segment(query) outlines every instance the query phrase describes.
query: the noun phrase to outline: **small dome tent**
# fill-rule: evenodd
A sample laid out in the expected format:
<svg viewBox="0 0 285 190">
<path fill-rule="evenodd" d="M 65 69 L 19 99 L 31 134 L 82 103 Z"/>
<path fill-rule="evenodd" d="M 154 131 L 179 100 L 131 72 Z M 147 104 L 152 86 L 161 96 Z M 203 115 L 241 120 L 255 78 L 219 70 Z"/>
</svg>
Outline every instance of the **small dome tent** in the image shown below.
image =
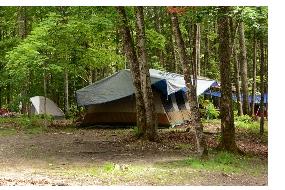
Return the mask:
<svg viewBox="0 0 285 190">
<path fill-rule="evenodd" d="M 35 96 L 31 98 L 30 99 L 31 105 L 30 114 L 32 115 L 36 115 L 45 114 L 45 106 L 44 108 L 45 101 L 45 97 L 41 96 Z M 56 118 L 60 118 L 64 117 L 64 113 L 63 112 L 53 101 L 48 98 L 46 98 L 46 114 L 49 115 L 50 115 Z"/>
</svg>

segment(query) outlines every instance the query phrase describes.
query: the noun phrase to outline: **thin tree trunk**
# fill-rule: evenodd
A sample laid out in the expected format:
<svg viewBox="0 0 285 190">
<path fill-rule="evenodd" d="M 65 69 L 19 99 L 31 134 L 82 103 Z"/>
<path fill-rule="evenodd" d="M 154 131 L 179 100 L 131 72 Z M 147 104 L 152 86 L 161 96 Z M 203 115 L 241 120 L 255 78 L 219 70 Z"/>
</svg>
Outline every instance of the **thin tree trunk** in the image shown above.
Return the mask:
<svg viewBox="0 0 285 190">
<path fill-rule="evenodd" d="M 65 66 L 64 73 L 64 86 L 65 102 L 65 114 L 68 115 L 69 111 L 69 83 L 68 70 L 67 66 Z"/>
<path fill-rule="evenodd" d="M 156 121 L 155 108 L 153 99 L 153 93 L 151 87 L 150 75 L 149 70 L 147 59 L 147 55 L 145 47 L 146 47 L 145 36 L 144 18 L 143 7 L 139 6 L 141 7 L 135 7 L 136 19 L 137 44 L 138 56 L 138 60 L 140 65 L 141 77 L 142 91 L 144 102 L 146 118 L 146 138 L 152 141 L 156 140 L 157 138 L 156 125 Z"/>
<path fill-rule="evenodd" d="M 261 54 L 260 61 L 260 85 L 261 83 L 260 89 L 261 93 L 260 108 L 261 117 L 260 122 L 260 135 L 263 135 L 264 131 L 264 85 L 265 87 L 264 82 L 265 82 L 264 79 L 264 48 L 263 39 L 261 39 L 260 42 L 260 56 Z"/>
<path fill-rule="evenodd" d="M 243 114 L 249 114 L 249 109 L 248 92 L 248 85 L 247 68 L 247 54 L 245 42 L 244 29 L 244 24 L 242 21 L 239 26 L 239 40 L 241 53 L 240 57 L 241 56 L 241 77 L 242 92 L 243 100 Z"/>
<path fill-rule="evenodd" d="M 161 24 L 162 26 L 161 19 L 161 7 L 154 7 L 154 11 L 155 27 L 156 31 L 161 34 L 162 30 Z M 158 49 L 157 52 L 159 58 L 160 64 L 163 67 L 165 67 L 164 54 L 163 50 Z"/>
<path fill-rule="evenodd" d="M 197 34 L 196 41 L 196 58 L 197 62 L 196 60 L 197 64 L 197 76 L 200 76 L 201 69 L 200 58 L 200 51 L 201 37 L 201 33 L 200 35 L 201 30 L 200 23 L 196 23 L 196 27 L 197 31 L 196 36 Z"/>
<path fill-rule="evenodd" d="M 238 29 L 238 25 L 237 23 L 235 27 L 234 24 L 234 23 L 232 18 L 230 18 L 230 22 L 231 40 L 231 51 L 233 55 L 233 59 L 234 77 L 234 83 L 236 91 L 235 90 L 237 99 L 238 114 L 239 116 L 243 115 L 243 112 L 241 99 L 240 84 L 239 80 L 240 76 L 239 74 L 240 70 L 240 66 L 238 58 L 236 51 L 236 33 L 237 33 L 236 29 Z"/>
<path fill-rule="evenodd" d="M 228 151 L 232 151 L 236 152 L 238 149 L 235 142 L 235 134 L 234 117 L 232 105 L 232 94 L 231 77 L 230 79 L 231 73 L 231 68 L 230 59 L 231 57 L 230 38 L 229 19 L 227 15 L 229 11 L 229 7 L 221 7 L 219 10 L 218 26 L 219 44 L 219 51 L 221 82 L 221 105 L 220 109 L 221 121 L 221 140 L 218 148 L 224 149 Z"/>
<path fill-rule="evenodd" d="M 18 7 L 18 34 L 21 39 L 22 39 L 26 38 L 27 34 L 27 13 L 26 8 L 25 6 L 22 6 Z M 27 91 L 29 87 L 28 86 L 29 82 L 27 81 L 28 79 L 26 78 L 23 82 L 23 86 L 21 91 L 22 101 L 22 105 L 21 112 L 22 114 L 26 114 L 27 112 L 27 101 L 26 101 L 28 93 Z"/>
<path fill-rule="evenodd" d="M 177 45 L 180 61 L 182 65 L 184 77 L 185 82 L 188 89 L 186 95 L 188 99 L 191 111 L 192 117 L 191 119 L 193 124 L 195 128 L 196 139 L 198 152 L 201 156 L 206 156 L 208 153 L 207 149 L 207 145 L 205 136 L 203 132 L 203 126 L 200 117 L 199 109 L 198 105 L 196 92 L 193 85 L 191 80 L 191 76 L 189 66 L 190 66 L 188 57 L 185 50 L 185 46 L 179 26 L 179 22 L 176 13 L 172 13 L 171 19 L 172 23 L 172 31 L 175 37 L 175 38 Z"/>
<path fill-rule="evenodd" d="M 176 73 L 180 73 L 179 70 L 180 61 L 178 57 L 177 46 L 177 45 L 174 34 L 172 34 L 172 41 L 173 49 L 175 64 L 174 62 L 175 66 L 175 71 Z"/>
<path fill-rule="evenodd" d="M 203 72 L 204 76 L 206 76 L 206 72 L 207 68 L 209 65 L 210 47 L 209 49 L 209 44 L 210 46 L 209 42 L 208 33 L 209 33 L 209 29 L 208 22 L 206 26 L 205 41 L 205 46 L 204 61 L 204 69 L 203 67 L 204 74 Z"/>
<path fill-rule="evenodd" d="M 2 106 L 2 84 L 0 84 L 0 110 Z M 0 27 L 0 43 L 2 39 L 2 30 Z M 2 72 L 3 66 L 1 62 L 0 65 L 0 74 Z"/>
<path fill-rule="evenodd" d="M 233 51 L 234 65 L 234 77 L 236 93 L 237 101 L 238 111 L 238 115 L 241 116 L 243 115 L 242 103 L 241 99 L 240 84 L 239 80 L 240 76 L 239 77 L 240 66 L 238 58 L 236 51 L 236 47 L 234 43 Z"/>
<path fill-rule="evenodd" d="M 146 118 L 145 109 L 141 87 L 141 81 L 139 64 L 138 59 L 135 52 L 134 43 L 131 36 L 131 32 L 128 23 L 126 12 L 124 7 L 117 7 L 117 10 L 121 17 L 122 23 L 121 30 L 123 37 L 123 41 L 127 58 L 130 64 L 130 69 L 133 80 L 133 84 L 135 88 L 136 107 L 137 125 L 137 126 L 139 130 L 139 134 L 137 135 L 141 136 L 145 134 L 146 128 Z"/>
<path fill-rule="evenodd" d="M 198 31 L 197 28 L 197 24 L 194 24 L 194 32 L 193 37 L 194 35 L 193 41 L 193 45 L 192 60 L 193 61 L 192 64 L 192 72 L 193 78 L 197 78 L 197 70 L 198 72 L 197 67 L 198 66 L 197 63 L 198 65 L 197 60 L 197 35 Z M 196 90 L 197 88 L 197 80 L 193 80 L 193 85 Z"/>
<path fill-rule="evenodd" d="M 44 122 L 44 126 L 47 127 L 47 120 L 46 116 L 47 112 L 47 79 L 46 72 L 44 69 L 44 118 L 45 118 Z"/>
<path fill-rule="evenodd" d="M 7 104 L 10 104 L 12 101 L 12 95 L 11 97 L 12 91 L 11 84 L 10 80 L 8 80 L 7 89 L 7 95 L 6 96 Z M 9 73 L 8 75 L 8 79 L 11 79 L 11 77 Z"/>
<path fill-rule="evenodd" d="M 256 34 L 254 34 L 253 52 L 253 76 L 252 91 L 251 98 L 252 96 L 251 105 L 251 114 L 253 118 L 254 116 L 254 108 L 255 102 L 256 86 L 256 65 L 257 57 L 256 59 L 257 55 L 257 45 Z"/>
</svg>

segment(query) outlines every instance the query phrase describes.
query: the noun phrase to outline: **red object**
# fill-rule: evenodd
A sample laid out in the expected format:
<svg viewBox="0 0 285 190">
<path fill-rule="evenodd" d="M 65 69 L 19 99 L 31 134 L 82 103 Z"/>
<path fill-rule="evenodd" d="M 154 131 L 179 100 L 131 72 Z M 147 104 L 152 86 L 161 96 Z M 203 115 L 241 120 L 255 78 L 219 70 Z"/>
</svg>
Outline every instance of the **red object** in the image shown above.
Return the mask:
<svg viewBox="0 0 285 190">
<path fill-rule="evenodd" d="M 0 108 L 0 115 L 3 115 L 8 113 L 10 112 L 6 109 L 2 108 L 1 110 Z"/>
<path fill-rule="evenodd" d="M 188 7 L 167 7 L 167 11 L 170 13 L 174 13 L 181 14 L 186 12 L 187 8 Z"/>
</svg>

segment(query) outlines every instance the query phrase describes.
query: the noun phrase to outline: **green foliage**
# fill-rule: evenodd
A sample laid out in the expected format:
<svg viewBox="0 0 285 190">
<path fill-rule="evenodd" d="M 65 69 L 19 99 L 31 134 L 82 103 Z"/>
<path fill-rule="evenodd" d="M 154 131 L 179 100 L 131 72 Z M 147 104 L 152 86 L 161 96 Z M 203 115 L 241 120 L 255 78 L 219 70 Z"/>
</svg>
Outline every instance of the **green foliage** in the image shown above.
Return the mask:
<svg viewBox="0 0 285 190">
<path fill-rule="evenodd" d="M 147 46 L 151 52 L 152 51 L 156 49 L 163 50 L 164 50 L 166 42 L 166 41 L 165 37 L 161 34 L 157 32 L 153 29 L 148 29 L 147 31 L 146 29 Z"/>
<path fill-rule="evenodd" d="M 110 162 L 108 162 L 103 165 L 103 170 L 106 172 L 112 172 L 115 168 L 115 164 Z"/>
<path fill-rule="evenodd" d="M 218 118 L 220 113 L 219 112 L 215 107 L 213 103 L 209 100 L 201 100 L 200 98 L 200 104 L 202 105 L 202 109 L 200 109 L 200 112 L 203 117 L 207 119 L 216 119 Z"/>
<path fill-rule="evenodd" d="M 47 131 L 47 128 L 45 127 L 45 123 L 47 120 L 47 123 L 51 123 L 53 119 L 49 116 L 45 116 L 46 117 L 44 120 L 44 116 L 32 116 L 33 117 L 22 116 L 22 117 L 2 118 L 0 118 L 0 125 L 5 126 L 0 128 L 0 135 L 12 135 L 17 133 L 15 132 L 24 132 L 24 133 L 33 135 L 35 134 L 39 134 L 43 133 Z"/>
<path fill-rule="evenodd" d="M 141 135 L 141 132 L 137 126 L 134 126 L 133 128 L 133 132 L 136 137 L 137 135 L 137 137 Z"/>
<path fill-rule="evenodd" d="M 239 116 L 235 117 L 235 121 L 240 122 L 246 123 L 250 123 L 254 121 L 253 120 L 251 117 L 247 115 L 242 115 L 244 116 Z"/>
<path fill-rule="evenodd" d="M 198 158 L 191 158 L 185 161 L 188 166 L 189 164 L 192 168 L 197 169 L 201 169 L 211 171 L 221 171 L 227 173 L 239 173 L 246 170 L 249 167 L 251 167 L 251 163 L 252 159 L 248 157 L 239 156 L 231 153 L 225 152 L 219 152 L 207 160 L 202 160 Z"/>
</svg>

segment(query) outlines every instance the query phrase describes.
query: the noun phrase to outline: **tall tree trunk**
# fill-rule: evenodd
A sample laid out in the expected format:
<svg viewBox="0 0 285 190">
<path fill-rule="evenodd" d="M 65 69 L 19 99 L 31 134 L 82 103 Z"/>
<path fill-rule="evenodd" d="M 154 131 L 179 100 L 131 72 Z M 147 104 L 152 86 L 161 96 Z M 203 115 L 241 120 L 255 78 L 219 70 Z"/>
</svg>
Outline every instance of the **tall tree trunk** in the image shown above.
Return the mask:
<svg viewBox="0 0 285 190">
<path fill-rule="evenodd" d="M 239 25 L 239 39 L 241 54 L 241 65 L 240 63 L 241 69 L 241 83 L 242 87 L 243 105 L 243 114 L 245 114 L 249 115 L 249 108 L 248 93 L 248 86 L 247 67 L 247 52 L 245 43 L 244 28 L 244 24 L 242 21 Z"/>
<path fill-rule="evenodd" d="M 171 19 L 172 23 L 172 31 L 175 37 L 176 43 L 177 43 L 178 53 L 183 70 L 184 78 L 186 85 L 188 89 L 186 94 L 188 99 L 191 111 L 192 118 L 191 118 L 193 126 L 195 127 L 196 137 L 198 152 L 201 156 L 206 156 L 208 153 L 207 149 L 207 145 L 205 136 L 203 132 L 203 126 L 200 117 L 199 109 L 198 105 L 196 92 L 193 85 L 191 80 L 191 76 L 189 66 L 190 66 L 189 62 L 189 58 L 186 53 L 185 48 L 185 44 L 182 37 L 181 31 L 180 31 L 178 18 L 176 13 L 172 13 Z"/>
<path fill-rule="evenodd" d="M 18 33 L 20 38 L 22 39 L 26 38 L 28 32 L 27 29 L 27 7 L 23 6 L 19 6 L 21 7 L 18 7 Z"/>
<path fill-rule="evenodd" d="M 2 106 L 2 84 L 0 84 L 0 110 Z M 3 68 L 1 61 L 0 63 L 0 74 L 2 72 L 2 68 Z M 1 35 L 0 37 L 0 42 L 1 40 Z M 1 33 L 1 29 L 0 31 Z"/>
<path fill-rule="evenodd" d="M 193 78 L 197 79 L 197 70 L 198 72 L 197 67 L 198 67 L 197 63 L 198 65 L 197 58 L 197 34 L 198 32 L 197 28 L 197 24 L 194 24 L 194 32 L 193 37 L 194 35 L 193 40 L 193 45 L 192 60 L 193 61 L 192 64 L 192 72 Z M 194 89 L 197 89 L 197 80 L 193 80 L 193 83 Z"/>
<path fill-rule="evenodd" d="M 251 107 L 251 114 L 253 118 L 254 116 L 254 108 L 255 102 L 256 86 L 256 69 L 257 53 L 257 45 L 256 34 L 254 34 L 253 52 L 253 76 L 252 91 L 251 98 L 252 96 Z"/>
<path fill-rule="evenodd" d="M 46 71 L 46 67 L 45 65 L 44 74 L 44 82 L 43 80 L 44 84 L 44 118 L 45 118 L 44 122 L 44 126 L 47 127 L 47 116 L 46 118 L 47 110 L 47 78 Z"/>
<path fill-rule="evenodd" d="M 196 31 L 197 29 L 196 36 L 197 34 L 196 39 L 196 59 L 197 65 L 196 63 L 197 67 L 197 76 L 200 76 L 201 69 L 200 58 L 200 48 L 201 44 L 200 46 L 201 40 L 201 29 L 200 25 L 201 27 L 200 23 L 196 23 Z"/>
<path fill-rule="evenodd" d="M 22 39 L 26 38 L 27 34 L 27 13 L 26 8 L 25 6 L 21 6 L 19 7 L 18 8 L 18 28 L 18 34 L 21 39 Z M 23 86 L 21 91 L 22 101 L 22 105 L 21 112 L 22 114 L 26 114 L 27 112 L 27 97 L 28 93 L 27 91 L 29 87 L 28 86 L 29 82 L 27 81 L 28 79 L 27 77 L 23 82 Z"/>
<path fill-rule="evenodd" d="M 142 91 L 144 102 L 146 117 L 146 138 L 152 141 L 157 140 L 156 123 L 155 107 L 153 99 L 153 93 L 151 87 L 149 68 L 147 60 L 147 55 L 145 47 L 146 46 L 145 37 L 144 16 L 143 11 L 143 7 L 139 6 L 141 7 L 135 7 L 136 19 L 137 44 L 138 55 L 138 59 L 140 66 Z"/>
<path fill-rule="evenodd" d="M 69 83 L 68 70 L 67 66 L 65 66 L 64 73 L 64 87 L 65 103 L 65 114 L 68 115 L 69 111 Z"/>
<path fill-rule="evenodd" d="M 236 91 L 237 102 L 238 114 L 239 116 L 243 115 L 243 111 L 242 106 L 240 88 L 240 84 L 239 80 L 240 76 L 239 74 L 240 70 L 240 66 L 238 58 L 236 51 L 236 33 L 237 33 L 236 29 L 238 29 L 238 24 L 234 25 L 234 22 L 232 18 L 230 18 L 231 43 L 231 51 L 233 55 L 232 57 L 233 59 L 233 66 L 234 70 L 233 75 L 234 75 L 233 78 Z"/>
<path fill-rule="evenodd" d="M 237 101 L 238 111 L 238 115 L 241 116 L 243 115 L 242 103 L 241 99 L 240 84 L 239 80 L 240 76 L 239 74 L 240 68 L 239 60 L 236 52 L 236 47 L 234 43 L 233 50 L 234 66 L 234 77 L 236 93 Z"/>
<path fill-rule="evenodd" d="M 265 84 L 264 77 L 264 47 L 263 40 L 261 37 L 260 42 L 260 57 L 261 55 L 260 60 L 260 85 L 261 83 L 260 89 L 261 93 L 260 108 L 261 117 L 260 122 L 260 135 L 263 135 L 264 131 L 264 88 L 265 90 L 264 85 L 265 87 L 264 82 Z"/>
<path fill-rule="evenodd" d="M 238 149 L 235 142 L 235 134 L 234 117 L 232 105 L 232 94 L 231 77 L 230 79 L 231 73 L 231 66 L 230 61 L 231 55 L 230 42 L 230 38 L 229 19 L 227 15 L 229 11 L 229 7 L 221 7 L 219 10 L 218 26 L 219 44 L 219 51 L 221 82 L 221 104 L 220 108 L 221 122 L 221 140 L 218 148 L 224 149 L 228 151 L 232 151 L 236 152 Z"/>
<path fill-rule="evenodd" d="M 139 130 L 140 134 L 137 135 L 141 136 L 145 134 L 146 128 L 146 123 L 145 108 L 144 104 L 142 91 L 141 86 L 141 81 L 139 64 L 138 59 L 135 52 L 134 43 L 131 36 L 131 32 L 129 26 L 126 13 L 124 7 L 117 7 L 118 12 L 121 17 L 122 23 L 121 30 L 123 37 L 124 48 L 126 53 L 127 58 L 130 64 L 130 69 L 133 80 L 133 83 L 135 90 L 136 106 L 137 126 Z"/>
<path fill-rule="evenodd" d="M 155 26 L 156 32 L 160 33 L 160 35 L 162 31 L 162 27 L 161 24 L 162 26 L 161 19 L 162 19 L 161 16 L 161 7 L 154 7 L 154 14 L 155 24 L 156 22 Z M 158 48 L 157 53 L 159 58 L 160 64 L 163 67 L 165 67 L 164 54 L 163 50 L 159 50 Z"/>
<path fill-rule="evenodd" d="M 172 42 L 173 48 L 174 58 L 175 62 L 174 63 L 175 73 L 180 73 L 179 69 L 180 61 L 178 57 L 177 45 L 174 34 L 172 34 Z"/>
<path fill-rule="evenodd" d="M 209 34 L 209 29 L 208 22 L 206 26 L 205 41 L 205 45 L 204 49 L 205 47 L 204 58 L 204 62 L 203 75 L 206 76 L 206 72 L 207 68 L 209 65 L 210 48 L 209 45 L 210 45 L 209 43 L 208 32 Z"/>
<path fill-rule="evenodd" d="M 11 104 L 12 100 L 12 91 L 11 84 L 10 80 L 8 80 L 7 88 L 7 92 L 6 97 L 7 104 Z M 11 78 L 10 74 L 8 74 L 8 75 L 8 79 L 12 79 Z"/>
</svg>

